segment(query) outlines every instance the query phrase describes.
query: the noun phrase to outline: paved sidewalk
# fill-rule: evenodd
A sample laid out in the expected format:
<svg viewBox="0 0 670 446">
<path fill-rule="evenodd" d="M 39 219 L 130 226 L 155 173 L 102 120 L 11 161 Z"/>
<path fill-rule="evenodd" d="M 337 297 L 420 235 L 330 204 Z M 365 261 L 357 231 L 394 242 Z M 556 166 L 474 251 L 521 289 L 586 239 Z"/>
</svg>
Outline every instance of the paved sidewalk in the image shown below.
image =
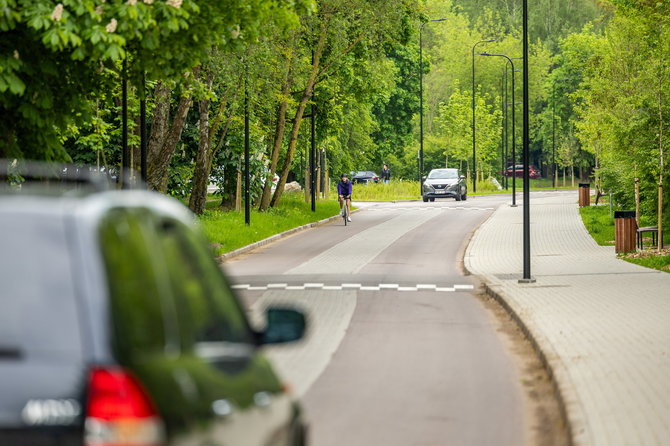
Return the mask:
<svg viewBox="0 0 670 446">
<path fill-rule="evenodd" d="M 616 258 L 613 247 L 601 247 L 594 242 L 582 224 L 577 207 L 577 191 L 534 199 L 531 195 L 531 272 L 537 282 L 533 284 L 518 284 L 522 274 L 522 207 L 501 206 L 476 232 L 466 252 L 465 265 L 470 272 L 479 276 L 520 318 L 543 353 L 554 374 L 565 404 L 575 445 L 670 445 L 670 274 L 639 267 Z"/>
</svg>

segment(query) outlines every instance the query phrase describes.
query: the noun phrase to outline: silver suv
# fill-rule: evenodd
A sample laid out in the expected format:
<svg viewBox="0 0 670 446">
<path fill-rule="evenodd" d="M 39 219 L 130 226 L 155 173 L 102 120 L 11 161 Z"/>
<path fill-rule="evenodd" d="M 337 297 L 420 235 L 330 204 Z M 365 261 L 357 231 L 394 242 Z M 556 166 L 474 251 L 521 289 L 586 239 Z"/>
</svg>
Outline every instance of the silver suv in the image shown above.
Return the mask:
<svg viewBox="0 0 670 446">
<path fill-rule="evenodd" d="M 454 198 L 458 201 L 467 200 L 467 187 L 465 183 L 465 177 L 459 174 L 458 169 L 452 168 L 432 169 L 428 176 L 424 177 L 424 181 L 422 187 L 422 194 L 423 202 L 433 201 L 437 198 Z"/>
<path fill-rule="evenodd" d="M 304 334 L 305 318 L 299 311 L 279 307 L 267 311 L 267 327 L 260 332 L 250 327 L 245 312 L 218 266 L 191 213 L 181 203 L 156 193 L 138 190 L 129 191 L 105 190 L 101 183 L 84 178 L 73 180 L 80 186 L 61 188 L 61 178 L 45 180 L 41 172 L 37 188 L 24 172 L 8 174 L 6 163 L 0 172 L 0 280 L 2 288 L 0 324 L 0 444 L 99 445 L 174 445 L 179 444 L 238 445 L 302 445 L 305 441 L 305 424 L 301 410 L 259 349 L 261 345 L 296 340 Z"/>
</svg>

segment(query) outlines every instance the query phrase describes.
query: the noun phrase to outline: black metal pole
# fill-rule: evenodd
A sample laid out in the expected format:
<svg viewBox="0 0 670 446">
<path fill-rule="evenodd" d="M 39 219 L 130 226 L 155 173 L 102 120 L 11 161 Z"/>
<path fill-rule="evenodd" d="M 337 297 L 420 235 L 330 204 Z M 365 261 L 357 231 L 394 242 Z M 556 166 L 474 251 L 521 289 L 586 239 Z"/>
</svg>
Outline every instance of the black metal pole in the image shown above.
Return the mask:
<svg viewBox="0 0 670 446">
<path fill-rule="evenodd" d="M 515 122 L 514 113 L 516 105 L 515 99 L 515 90 L 514 83 L 515 75 L 514 73 L 520 71 L 515 69 L 512 63 L 512 103 L 513 110 L 512 137 L 513 145 L 512 162 L 514 175 L 512 177 L 513 192 L 512 203 L 512 207 L 516 207 L 516 166 L 517 162 L 516 153 L 516 141 Z M 523 59 L 523 55 L 522 57 L 516 57 L 510 58 L 510 62 L 512 60 Z"/>
<path fill-rule="evenodd" d="M 504 145 L 505 143 L 504 168 L 505 175 L 504 177 L 505 189 L 508 190 L 509 188 L 509 179 L 506 173 L 507 165 L 509 162 L 509 147 L 508 143 L 509 139 L 509 128 L 508 123 L 509 119 L 508 106 L 509 97 L 508 90 L 507 62 L 505 64 L 505 72 L 504 76 L 505 86 L 504 100 L 505 102 L 505 117 L 504 115 L 505 123 L 504 121 L 505 138 Z"/>
<path fill-rule="evenodd" d="M 479 42 L 472 46 L 472 170 L 472 186 L 473 192 L 476 192 L 476 125 L 475 110 L 476 106 L 475 99 L 476 94 L 475 85 L 475 63 L 474 52 L 475 48 Z"/>
<path fill-rule="evenodd" d="M 310 182 L 311 204 L 311 208 L 312 212 L 316 212 L 316 170 L 315 166 L 316 162 L 315 157 L 316 157 L 315 138 L 316 134 L 315 129 L 316 107 L 313 103 L 311 106 L 311 135 L 310 158 Z"/>
<path fill-rule="evenodd" d="M 245 189 L 244 193 L 245 205 L 245 223 L 248 227 L 250 224 L 250 176 L 249 153 L 249 140 L 250 136 L 249 125 L 249 108 L 248 104 L 249 100 L 248 89 L 248 82 L 245 76 L 244 119 L 244 160 L 245 182 Z"/>
<path fill-rule="evenodd" d="M 530 196 L 529 159 L 529 101 L 528 36 L 528 21 L 527 0 L 523 0 L 523 168 L 524 186 L 523 195 L 524 199 L 523 220 L 523 278 L 518 282 L 523 283 L 532 283 L 536 281 L 531 278 L 531 268 L 530 227 Z"/>
<path fill-rule="evenodd" d="M 501 187 L 505 186 L 504 185 L 505 167 L 504 151 L 505 145 L 505 113 L 506 109 L 505 98 L 505 94 L 504 69 L 501 78 L 501 136 L 501 145 L 500 149 L 501 161 Z"/>
<path fill-rule="evenodd" d="M 146 185 L 147 175 L 147 142 L 146 119 L 146 81 L 145 74 L 143 71 L 141 82 L 140 116 L 140 167 L 142 180 Z"/>
<path fill-rule="evenodd" d="M 121 177 L 123 180 L 121 187 L 125 189 L 129 183 L 130 178 L 126 178 L 126 175 L 130 175 L 130 170 L 129 166 L 130 160 L 128 144 L 128 106 L 127 101 L 128 97 L 127 80 L 127 58 L 124 57 L 122 69 L 122 168 Z"/>
<path fill-rule="evenodd" d="M 512 135 L 512 160 L 513 164 L 512 197 L 512 202 L 511 207 L 516 207 L 515 186 L 516 171 L 514 163 L 515 163 L 515 105 L 515 94 L 514 96 L 515 84 L 514 65 L 512 59 L 507 56 L 503 54 L 492 54 L 484 52 L 479 54 L 482 56 L 504 57 L 512 67 Z"/>
<path fill-rule="evenodd" d="M 419 172 L 418 177 L 420 185 L 420 196 L 423 196 L 423 177 L 422 173 L 423 169 L 423 84 L 422 79 L 423 75 L 422 52 L 422 33 L 423 27 L 426 22 L 422 22 L 420 26 L 420 31 L 419 35 L 420 39 L 419 45 L 420 53 L 419 61 L 420 81 L 420 90 L 419 94 L 420 98 L 420 144 L 418 166 L 418 170 Z"/>
</svg>

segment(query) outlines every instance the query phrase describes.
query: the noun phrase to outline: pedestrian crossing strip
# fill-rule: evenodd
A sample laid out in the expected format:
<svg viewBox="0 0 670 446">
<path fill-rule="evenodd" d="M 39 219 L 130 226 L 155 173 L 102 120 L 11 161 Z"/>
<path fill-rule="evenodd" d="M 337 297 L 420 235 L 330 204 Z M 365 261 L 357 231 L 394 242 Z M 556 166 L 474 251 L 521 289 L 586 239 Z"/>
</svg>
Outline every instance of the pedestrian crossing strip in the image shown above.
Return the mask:
<svg viewBox="0 0 670 446">
<path fill-rule="evenodd" d="M 238 290 L 258 291 L 279 290 L 297 290 L 301 291 L 306 290 L 314 290 L 337 291 L 348 290 L 371 291 L 393 290 L 403 292 L 431 291 L 436 292 L 452 292 L 473 290 L 475 286 L 468 284 L 455 284 L 451 286 L 446 286 L 435 284 L 414 284 L 409 286 L 391 283 L 366 284 L 358 283 L 344 283 L 332 285 L 323 283 L 306 283 L 300 284 L 278 283 L 269 283 L 264 285 L 240 284 L 233 285 L 232 288 Z"/>
</svg>

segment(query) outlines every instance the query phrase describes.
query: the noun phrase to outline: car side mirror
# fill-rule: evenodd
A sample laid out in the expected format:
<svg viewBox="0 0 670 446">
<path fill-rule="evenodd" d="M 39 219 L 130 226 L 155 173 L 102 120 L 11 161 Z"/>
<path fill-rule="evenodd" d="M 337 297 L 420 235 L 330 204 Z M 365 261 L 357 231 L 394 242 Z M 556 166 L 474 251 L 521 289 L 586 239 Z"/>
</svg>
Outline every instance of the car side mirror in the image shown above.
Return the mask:
<svg viewBox="0 0 670 446">
<path fill-rule="evenodd" d="M 466 179 L 467 178 L 463 175 L 462 175 L 458 178 L 462 180 Z"/>
<path fill-rule="evenodd" d="M 304 335 L 306 330 L 306 318 L 303 312 L 292 308 L 279 308 L 271 307 L 266 310 L 266 316 L 267 324 L 265 330 L 259 334 L 259 344 L 263 345 L 268 344 L 275 344 L 291 342 L 301 339 Z"/>
<path fill-rule="evenodd" d="M 426 176 L 422 176 L 422 180 L 425 181 L 427 177 Z"/>
</svg>

